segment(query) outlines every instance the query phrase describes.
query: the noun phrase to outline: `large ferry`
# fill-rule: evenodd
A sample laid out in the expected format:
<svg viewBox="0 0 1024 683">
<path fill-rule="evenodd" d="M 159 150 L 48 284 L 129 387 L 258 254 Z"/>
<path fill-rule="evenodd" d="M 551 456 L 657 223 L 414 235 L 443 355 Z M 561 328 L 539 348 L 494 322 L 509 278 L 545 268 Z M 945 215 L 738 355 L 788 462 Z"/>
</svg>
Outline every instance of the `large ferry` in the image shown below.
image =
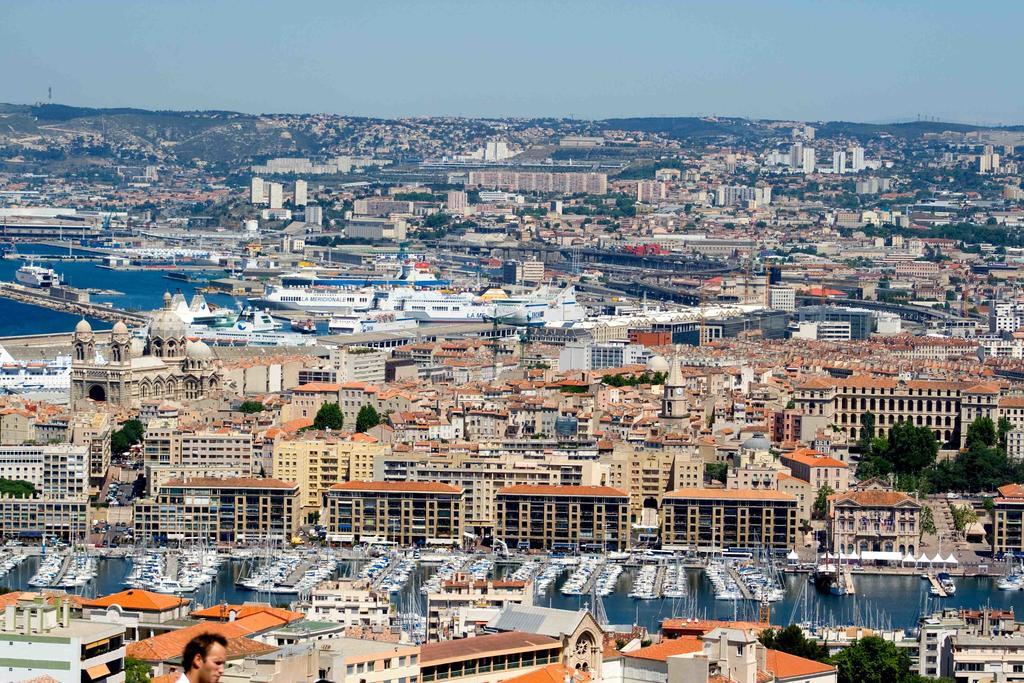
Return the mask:
<svg viewBox="0 0 1024 683">
<path fill-rule="evenodd" d="M 240 314 L 234 323 L 228 326 L 212 326 L 192 323 L 189 327 L 189 336 L 213 345 L 252 346 L 302 346 L 315 344 L 315 338 L 304 334 L 282 330 L 283 325 L 277 321 L 266 311 L 248 309 Z"/>
<path fill-rule="evenodd" d="M 233 325 L 238 317 L 238 313 L 230 308 L 215 308 L 209 305 L 202 294 L 195 294 L 190 303 L 186 303 L 184 296 L 177 292 L 172 299 L 172 310 L 187 324 L 193 324 L 217 327 L 227 327 Z"/>
<path fill-rule="evenodd" d="M 586 309 L 576 301 L 574 288 L 570 286 L 560 290 L 541 285 L 538 289 L 521 296 L 510 297 L 502 290 L 490 290 L 479 296 L 467 292 L 459 293 L 434 292 L 402 288 L 393 289 L 380 304 L 381 310 L 391 310 L 405 317 L 428 323 L 488 321 L 496 319 L 502 323 L 516 325 L 541 325 L 558 322 L 575 322 L 586 318 Z"/>
<path fill-rule="evenodd" d="M 26 264 L 18 269 L 15 274 L 15 280 L 19 283 L 30 287 L 41 288 L 48 288 L 61 285 L 61 280 L 59 274 L 52 269 L 32 264 Z"/>
<path fill-rule="evenodd" d="M 41 392 L 66 394 L 70 387 L 70 376 L 72 359 L 70 355 L 61 355 L 50 361 L 16 361 L 7 350 L 0 346 L 0 390 L 9 393 Z"/>
<path fill-rule="evenodd" d="M 278 287 L 272 286 L 267 289 L 262 297 L 251 299 L 252 304 L 276 310 L 299 310 L 315 312 L 354 311 L 368 311 L 375 307 L 377 293 L 373 288 L 351 289 L 315 286 L 299 287 Z"/>
<path fill-rule="evenodd" d="M 366 275 L 350 274 L 325 274 L 316 269 L 303 270 L 281 275 L 281 285 L 286 288 L 309 287 L 358 288 L 373 287 L 383 288 L 401 286 L 414 286 L 420 288 L 440 288 L 450 286 L 450 281 L 437 278 L 426 262 L 420 261 L 402 264 L 398 274 L 390 277 L 380 277 L 375 274 Z"/>
<path fill-rule="evenodd" d="M 357 334 L 375 332 L 387 332 L 414 329 L 419 325 L 415 319 L 398 317 L 393 313 L 373 312 L 368 314 L 340 314 L 331 317 L 328 324 L 328 331 L 332 334 Z"/>
</svg>

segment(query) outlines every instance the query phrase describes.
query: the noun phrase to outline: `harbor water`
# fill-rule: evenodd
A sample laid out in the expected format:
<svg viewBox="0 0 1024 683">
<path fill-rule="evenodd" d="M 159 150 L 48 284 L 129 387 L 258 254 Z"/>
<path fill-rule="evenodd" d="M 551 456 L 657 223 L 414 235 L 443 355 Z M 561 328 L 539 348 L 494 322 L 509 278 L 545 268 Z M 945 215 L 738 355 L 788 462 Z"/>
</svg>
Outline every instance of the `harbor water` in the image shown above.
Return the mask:
<svg viewBox="0 0 1024 683">
<path fill-rule="evenodd" d="M 1014 609 L 1017 614 L 1024 614 L 1024 591 L 1001 591 L 995 588 L 996 577 L 956 578 L 957 592 L 952 597 L 940 599 L 928 595 L 928 582 L 915 575 L 855 574 L 856 595 L 843 597 L 820 593 L 808 582 L 806 574 L 787 574 L 783 576 L 785 595 L 782 600 L 771 604 L 771 622 L 777 624 L 808 622 L 827 625 L 861 624 L 879 628 L 910 628 L 916 625 L 920 616 L 947 607 Z M 632 599 L 628 595 L 639 569 L 628 566 L 618 578 L 614 593 L 601 598 L 610 623 L 620 625 L 636 623 L 655 630 L 664 618 L 675 617 L 757 620 L 758 604 L 748 600 L 730 601 L 716 600 L 709 582 L 701 569 L 687 569 L 688 596 L 683 598 L 643 600 Z M 286 607 L 295 595 L 254 592 L 235 584 L 248 570 L 245 560 L 233 560 L 222 565 L 213 583 L 185 596 L 204 606 L 224 603 L 235 604 L 256 600 Z M 97 578 L 75 592 L 87 597 L 107 594 L 123 590 L 131 559 L 100 558 Z M 425 597 L 419 590 L 440 565 L 421 561 L 403 591 L 391 595 L 398 611 L 425 613 Z M 535 604 L 573 610 L 590 607 L 591 595 L 565 596 L 559 590 L 566 578 L 564 574 L 548 591 L 536 597 Z M 30 557 L 0 581 L 0 585 L 14 590 L 34 590 L 27 584 L 40 563 L 39 557 Z M 363 562 L 354 560 L 339 561 L 336 577 L 341 578 L 355 576 Z M 516 565 L 499 563 L 494 574 L 499 578 L 509 575 Z"/>
<path fill-rule="evenodd" d="M 95 303 L 107 303 L 123 309 L 145 311 L 159 309 L 162 304 L 162 296 L 165 291 L 180 291 L 189 301 L 201 284 L 165 278 L 167 271 L 157 270 L 113 270 L 100 267 L 100 263 L 88 261 L 47 260 L 43 258 L 32 262 L 52 268 L 59 273 L 66 284 L 81 289 L 93 288 L 116 291 L 120 294 L 93 294 L 90 298 Z M 73 328 L 79 317 L 73 315 L 0 298 L 0 336 L 69 332 Z M 25 255 L 66 255 L 68 250 L 46 245 L 32 244 L 18 244 L 18 251 Z M 0 280 L 13 282 L 17 270 L 28 261 L 21 259 L 0 259 Z M 211 304 L 236 308 L 239 304 L 231 296 L 219 294 L 206 294 L 206 299 Z M 112 323 L 91 320 L 95 329 L 108 329 Z M 211 273 L 222 276 L 223 272 L 211 268 Z"/>
</svg>

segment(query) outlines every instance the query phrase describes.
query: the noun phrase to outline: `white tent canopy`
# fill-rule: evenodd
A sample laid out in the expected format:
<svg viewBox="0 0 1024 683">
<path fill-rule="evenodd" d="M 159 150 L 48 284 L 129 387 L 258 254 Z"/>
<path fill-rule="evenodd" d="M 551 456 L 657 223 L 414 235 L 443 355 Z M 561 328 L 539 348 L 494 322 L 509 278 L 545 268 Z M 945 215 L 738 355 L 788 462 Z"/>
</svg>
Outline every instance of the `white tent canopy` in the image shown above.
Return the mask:
<svg viewBox="0 0 1024 683">
<path fill-rule="evenodd" d="M 916 562 L 920 564 L 931 564 L 932 560 L 924 553 L 922 552 L 921 556 L 917 558 Z"/>
<path fill-rule="evenodd" d="M 946 558 L 945 562 L 946 564 L 957 565 L 958 561 L 952 553 Z"/>
</svg>

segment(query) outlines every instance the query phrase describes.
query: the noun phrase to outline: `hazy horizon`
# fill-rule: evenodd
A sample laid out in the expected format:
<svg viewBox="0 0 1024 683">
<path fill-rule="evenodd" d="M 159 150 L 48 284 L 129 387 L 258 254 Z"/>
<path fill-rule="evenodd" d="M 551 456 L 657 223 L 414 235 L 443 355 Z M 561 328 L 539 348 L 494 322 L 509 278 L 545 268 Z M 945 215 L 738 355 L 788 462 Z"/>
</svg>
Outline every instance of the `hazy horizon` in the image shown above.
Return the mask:
<svg viewBox="0 0 1024 683">
<path fill-rule="evenodd" d="M 223 110 L 250 113 L 319 113 L 386 118 L 456 116 L 471 118 L 572 118 L 590 120 L 625 117 L 718 116 L 766 120 L 904 122 L 923 116 L 972 125 L 1018 125 L 1024 122 L 1024 102 L 1006 77 L 1014 71 L 1016 41 L 993 34 L 992 26 L 1017 26 L 1024 17 L 1024 4 L 1001 1 L 979 6 L 915 0 L 896 5 L 875 0 L 838 5 L 801 0 L 779 5 L 749 1 L 718 3 L 648 2 L 636 5 L 602 0 L 548 4 L 528 0 L 514 4 L 443 2 L 342 3 L 312 2 L 288 7 L 265 2 L 135 4 L 115 1 L 81 3 L 55 0 L 4 5 L 0 32 L 0 59 L 7 67 L 0 89 L 0 102 L 44 103 L 52 85 L 54 103 L 92 107 L 176 110 Z"/>
</svg>

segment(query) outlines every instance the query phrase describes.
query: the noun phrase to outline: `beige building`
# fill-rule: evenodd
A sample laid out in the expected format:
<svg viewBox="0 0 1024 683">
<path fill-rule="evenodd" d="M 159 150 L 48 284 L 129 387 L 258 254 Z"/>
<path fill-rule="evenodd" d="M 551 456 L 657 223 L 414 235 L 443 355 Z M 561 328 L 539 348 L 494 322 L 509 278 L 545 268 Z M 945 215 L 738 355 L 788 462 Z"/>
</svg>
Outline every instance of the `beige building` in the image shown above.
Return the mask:
<svg viewBox="0 0 1024 683">
<path fill-rule="evenodd" d="M 703 482 L 704 464 L 694 449 L 677 448 L 642 449 L 630 445 L 617 443 L 611 455 L 601 460 L 608 465 L 607 485 L 628 492 L 630 499 L 630 514 L 633 522 L 653 526 L 658 525 L 657 512 L 665 493 L 678 488 L 697 487 Z"/>
<path fill-rule="evenodd" d="M 154 498 L 135 501 L 135 539 L 149 543 L 188 544 L 212 541 L 219 545 L 245 544 L 271 540 L 287 543 L 297 534 L 300 523 L 299 490 L 296 484 L 273 479 L 237 478 L 231 479 L 198 478 L 186 480 L 171 480 L 161 487 Z"/>
<path fill-rule="evenodd" d="M 296 483 L 299 487 L 302 508 L 306 511 L 319 510 L 323 505 L 323 496 L 332 485 L 348 481 L 373 481 L 373 460 L 390 452 L 390 447 L 380 443 L 365 434 L 357 434 L 347 439 L 332 437 L 324 435 L 310 438 L 280 439 L 273 444 L 273 477 Z"/>
<path fill-rule="evenodd" d="M 781 464 L 788 467 L 793 476 L 808 482 L 813 490 L 817 491 L 827 486 L 834 492 L 843 492 L 849 489 L 850 479 L 849 467 L 846 463 L 824 455 L 811 449 L 802 449 L 784 454 L 780 457 Z"/>
<path fill-rule="evenodd" d="M 387 629 L 391 623 L 391 602 L 388 593 L 373 589 L 367 580 L 338 580 L 322 582 L 311 591 L 308 601 L 300 605 L 301 610 L 309 620 L 326 621 L 343 624 L 347 627 L 359 627 L 371 629 Z"/>
<path fill-rule="evenodd" d="M 992 538 L 992 548 L 995 555 L 1024 552 L 1024 487 L 1018 484 L 1009 484 L 998 488 L 999 496 L 994 499 Z"/>
<path fill-rule="evenodd" d="M 28 498 L 0 497 L 0 536 L 11 538 L 24 538 L 34 540 L 56 537 L 68 543 L 80 542 L 89 531 L 88 500 L 87 496 L 65 497 L 43 496 Z"/>
<path fill-rule="evenodd" d="M 907 555 L 914 555 L 920 544 L 920 516 L 922 505 L 905 493 L 874 489 L 846 491 L 833 497 L 831 505 L 830 522 L 833 552 L 847 554 L 859 554 L 862 560 L 900 561 Z"/>
<path fill-rule="evenodd" d="M 499 454 L 474 456 L 466 453 L 454 453 L 439 455 L 395 452 L 376 459 L 373 479 L 391 481 L 440 482 L 465 489 L 465 524 L 479 534 L 494 527 L 497 513 L 495 499 L 497 490 L 505 486 L 520 485 L 600 485 L 603 469 L 599 462 L 576 460 L 550 454 L 543 458 L 535 459 L 507 452 Z"/>
<path fill-rule="evenodd" d="M 449 580 L 442 581 L 438 590 L 427 594 L 427 640 L 433 642 L 477 635 L 476 630 L 469 625 L 471 620 L 487 622 L 502 608 L 512 604 L 533 605 L 534 585 L 532 581 L 474 579 L 471 575 L 458 575 Z"/>
<path fill-rule="evenodd" d="M 793 496 L 779 491 L 765 490 L 728 490 L 698 488 L 677 490 L 666 495 L 662 508 L 662 542 L 665 547 L 686 547 L 704 552 L 733 547 L 753 548 L 763 546 L 779 549 L 794 547 L 797 535 L 797 501 Z"/>
<path fill-rule="evenodd" d="M 101 483 L 110 466 L 111 452 L 111 436 L 113 429 L 110 414 L 97 411 L 76 411 L 72 416 L 68 425 L 68 440 L 75 445 L 83 445 L 89 447 L 89 478 L 92 483 L 97 484 Z"/>
<path fill-rule="evenodd" d="M 315 418 L 321 407 L 328 403 L 338 403 L 340 385 L 335 383 L 316 382 L 318 383 L 308 383 L 294 388 L 291 393 L 292 399 L 292 409 L 290 413 L 290 419 L 307 418 L 311 420 Z M 355 424 L 346 419 L 345 424 Z"/>
<path fill-rule="evenodd" d="M 394 543 L 400 546 L 426 545 L 461 546 L 463 541 L 464 507 L 465 492 L 462 488 L 439 483 L 417 482 L 362 482 L 352 481 L 334 485 L 326 492 L 324 522 L 329 540 L 340 543 Z"/>
<path fill-rule="evenodd" d="M 609 487 L 591 486 L 563 486 L 518 485 L 501 488 L 496 494 L 497 516 L 494 535 L 512 549 L 581 552 L 621 551 L 630 546 L 630 522 L 629 497 L 625 491 Z"/>
</svg>

